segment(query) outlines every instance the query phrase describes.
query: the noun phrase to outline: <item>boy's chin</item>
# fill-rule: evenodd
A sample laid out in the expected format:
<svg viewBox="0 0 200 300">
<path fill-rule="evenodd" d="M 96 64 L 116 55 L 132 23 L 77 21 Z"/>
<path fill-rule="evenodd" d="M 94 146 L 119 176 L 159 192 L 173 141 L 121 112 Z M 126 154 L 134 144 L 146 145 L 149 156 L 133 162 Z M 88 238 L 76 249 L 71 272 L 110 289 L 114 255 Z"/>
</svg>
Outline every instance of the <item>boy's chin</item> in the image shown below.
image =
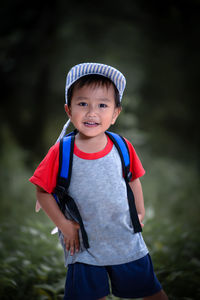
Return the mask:
<svg viewBox="0 0 200 300">
<path fill-rule="evenodd" d="M 98 133 L 90 132 L 86 132 L 78 131 L 79 136 L 87 139 L 92 138 L 97 138 L 103 136 L 101 135 L 105 135 L 105 134 L 104 130 L 103 132 L 96 132 Z"/>
</svg>

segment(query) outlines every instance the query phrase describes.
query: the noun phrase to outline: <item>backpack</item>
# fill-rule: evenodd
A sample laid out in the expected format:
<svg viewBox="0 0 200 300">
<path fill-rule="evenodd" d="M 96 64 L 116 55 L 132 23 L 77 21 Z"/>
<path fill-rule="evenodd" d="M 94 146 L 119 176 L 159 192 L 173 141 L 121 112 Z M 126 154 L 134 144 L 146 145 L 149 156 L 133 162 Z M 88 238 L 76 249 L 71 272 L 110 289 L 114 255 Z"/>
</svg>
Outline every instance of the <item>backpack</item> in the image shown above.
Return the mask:
<svg viewBox="0 0 200 300">
<path fill-rule="evenodd" d="M 63 213 L 67 210 L 69 213 L 72 219 L 79 223 L 83 241 L 84 246 L 87 250 L 89 247 L 88 236 L 87 236 L 82 219 L 76 204 L 72 197 L 68 195 L 68 190 L 70 183 L 72 169 L 73 157 L 73 153 L 75 137 L 77 131 L 75 130 L 64 137 L 60 140 L 59 153 L 59 167 L 57 180 L 57 184 L 53 194 L 56 200 L 58 205 Z M 121 159 L 124 181 L 125 179 L 127 190 L 127 195 L 131 219 L 134 230 L 134 233 L 142 231 L 137 212 L 135 204 L 134 196 L 131 188 L 129 182 L 132 176 L 130 169 L 130 157 L 128 147 L 126 142 L 124 138 L 117 134 L 112 132 L 106 131 L 106 133 L 112 141 L 117 149 Z"/>
</svg>

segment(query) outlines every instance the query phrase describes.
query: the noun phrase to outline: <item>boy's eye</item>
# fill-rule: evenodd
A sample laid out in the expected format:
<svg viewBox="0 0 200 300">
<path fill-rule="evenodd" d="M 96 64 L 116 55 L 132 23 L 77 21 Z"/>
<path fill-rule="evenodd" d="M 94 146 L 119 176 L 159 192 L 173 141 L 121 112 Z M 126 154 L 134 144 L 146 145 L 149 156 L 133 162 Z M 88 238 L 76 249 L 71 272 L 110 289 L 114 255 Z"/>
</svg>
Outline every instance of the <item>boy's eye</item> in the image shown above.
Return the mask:
<svg viewBox="0 0 200 300">
<path fill-rule="evenodd" d="M 79 102 L 78 105 L 81 106 L 87 106 L 87 103 L 83 102 Z"/>
<path fill-rule="evenodd" d="M 98 107 L 102 108 L 106 108 L 108 106 L 106 104 L 102 103 L 98 105 L 100 106 Z"/>
</svg>

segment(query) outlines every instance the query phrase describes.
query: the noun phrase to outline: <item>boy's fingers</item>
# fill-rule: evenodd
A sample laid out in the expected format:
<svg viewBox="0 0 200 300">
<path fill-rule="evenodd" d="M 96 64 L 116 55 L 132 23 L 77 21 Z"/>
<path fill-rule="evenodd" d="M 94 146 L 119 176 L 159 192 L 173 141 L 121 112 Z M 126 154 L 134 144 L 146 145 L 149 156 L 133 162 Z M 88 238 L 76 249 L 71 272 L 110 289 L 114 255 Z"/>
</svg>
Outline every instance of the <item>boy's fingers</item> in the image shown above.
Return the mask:
<svg viewBox="0 0 200 300">
<path fill-rule="evenodd" d="M 75 247 L 77 253 L 79 250 L 80 245 L 79 240 L 78 234 L 75 240 Z"/>
<path fill-rule="evenodd" d="M 66 249 L 69 251 L 70 247 L 70 243 L 68 239 L 65 238 L 64 241 Z"/>
<path fill-rule="evenodd" d="M 75 246 L 73 245 L 75 245 L 75 241 L 72 241 L 70 245 L 70 255 L 74 255 L 75 250 Z"/>
<path fill-rule="evenodd" d="M 65 243 L 66 250 L 70 251 L 70 255 L 74 255 L 75 251 L 78 252 L 80 247 L 79 239 L 79 235 L 78 230 L 79 232 L 80 225 L 74 221 L 71 221 L 76 229 L 74 234 L 74 238 L 70 239 L 69 240 L 66 236 L 64 239 L 64 243 Z"/>
<path fill-rule="evenodd" d="M 65 242 L 65 246 L 67 251 L 70 251 L 70 255 L 73 255 L 75 250 L 74 251 L 75 246 L 74 248 L 75 241 L 73 239 L 72 241 L 65 239 L 64 242 Z"/>
</svg>

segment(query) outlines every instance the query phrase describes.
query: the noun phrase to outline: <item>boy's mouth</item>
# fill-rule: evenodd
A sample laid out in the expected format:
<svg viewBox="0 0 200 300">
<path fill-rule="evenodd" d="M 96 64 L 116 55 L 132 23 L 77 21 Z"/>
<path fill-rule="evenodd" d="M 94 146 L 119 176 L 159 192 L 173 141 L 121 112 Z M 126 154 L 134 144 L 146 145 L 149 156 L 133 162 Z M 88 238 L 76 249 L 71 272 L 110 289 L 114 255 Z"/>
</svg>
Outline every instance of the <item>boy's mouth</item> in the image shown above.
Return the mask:
<svg viewBox="0 0 200 300">
<path fill-rule="evenodd" d="M 99 123 L 90 121 L 86 122 L 84 122 L 84 125 L 88 127 L 95 127 L 99 125 Z"/>
</svg>

